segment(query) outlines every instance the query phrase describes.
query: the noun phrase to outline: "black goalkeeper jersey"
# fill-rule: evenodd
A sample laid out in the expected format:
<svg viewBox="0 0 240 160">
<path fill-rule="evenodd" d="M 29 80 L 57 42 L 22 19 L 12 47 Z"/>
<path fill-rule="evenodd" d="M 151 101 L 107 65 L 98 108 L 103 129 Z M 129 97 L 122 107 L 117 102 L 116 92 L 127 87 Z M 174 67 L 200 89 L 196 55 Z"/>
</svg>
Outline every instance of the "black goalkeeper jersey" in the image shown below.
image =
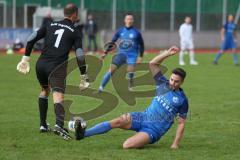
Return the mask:
<svg viewBox="0 0 240 160">
<path fill-rule="evenodd" d="M 43 26 L 37 31 L 29 37 L 28 42 L 28 46 L 27 44 L 25 55 L 28 56 L 30 55 L 32 49 L 35 42 L 42 38 L 44 38 L 44 45 L 40 59 L 44 59 L 48 61 L 52 61 L 61 63 L 62 62 L 68 59 L 68 57 L 69 53 L 73 46 L 74 46 L 75 49 L 82 48 L 82 42 L 81 33 L 74 27 L 74 23 L 70 20 L 69 19 L 65 19 L 61 21 L 52 22 L 47 25 Z"/>
</svg>

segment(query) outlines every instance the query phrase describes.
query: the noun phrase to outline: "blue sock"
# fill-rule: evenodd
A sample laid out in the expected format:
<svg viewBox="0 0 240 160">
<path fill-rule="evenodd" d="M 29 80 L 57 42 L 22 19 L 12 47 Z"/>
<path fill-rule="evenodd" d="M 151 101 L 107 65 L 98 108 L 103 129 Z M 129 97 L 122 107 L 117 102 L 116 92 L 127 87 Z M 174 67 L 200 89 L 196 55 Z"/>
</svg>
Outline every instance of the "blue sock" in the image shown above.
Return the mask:
<svg viewBox="0 0 240 160">
<path fill-rule="evenodd" d="M 218 62 L 218 61 L 222 54 L 222 52 L 219 52 L 216 56 L 214 60 L 214 62 Z"/>
<path fill-rule="evenodd" d="M 134 78 L 134 72 L 129 72 L 128 75 L 128 77 L 130 80 Z"/>
<path fill-rule="evenodd" d="M 238 57 L 237 53 L 233 53 L 234 64 L 236 64 L 234 65 L 238 64 Z"/>
<path fill-rule="evenodd" d="M 101 86 L 104 88 L 110 79 L 111 77 L 111 72 L 109 72 L 105 73 L 105 74 L 102 81 Z"/>
<path fill-rule="evenodd" d="M 85 133 L 85 135 L 83 136 L 87 137 L 99 134 L 103 134 L 111 130 L 112 128 L 109 122 L 103 122 L 101 123 L 100 123 L 91 128 L 86 130 Z"/>
</svg>

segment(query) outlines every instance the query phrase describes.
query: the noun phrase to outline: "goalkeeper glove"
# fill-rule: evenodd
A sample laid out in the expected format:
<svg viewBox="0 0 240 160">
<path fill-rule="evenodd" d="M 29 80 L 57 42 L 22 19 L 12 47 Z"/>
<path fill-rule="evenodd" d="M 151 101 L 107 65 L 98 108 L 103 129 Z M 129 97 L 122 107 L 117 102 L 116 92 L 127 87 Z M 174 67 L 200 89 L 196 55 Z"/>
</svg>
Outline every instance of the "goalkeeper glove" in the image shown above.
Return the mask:
<svg viewBox="0 0 240 160">
<path fill-rule="evenodd" d="M 30 57 L 28 56 L 23 56 L 21 61 L 19 62 L 17 66 L 17 70 L 21 73 L 25 74 L 29 73 L 30 69 L 30 63 L 29 65 Z"/>
</svg>

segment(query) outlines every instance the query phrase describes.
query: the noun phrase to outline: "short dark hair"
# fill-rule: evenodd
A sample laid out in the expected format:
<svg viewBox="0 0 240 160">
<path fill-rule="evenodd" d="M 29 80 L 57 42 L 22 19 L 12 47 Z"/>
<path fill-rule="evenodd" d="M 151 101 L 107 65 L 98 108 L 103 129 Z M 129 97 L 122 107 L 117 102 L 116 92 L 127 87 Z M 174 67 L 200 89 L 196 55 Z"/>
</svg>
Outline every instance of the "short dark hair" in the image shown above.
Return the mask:
<svg viewBox="0 0 240 160">
<path fill-rule="evenodd" d="M 66 5 L 64 9 L 64 16 L 67 17 L 71 17 L 74 13 L 78 13 L 78 8 L 75 4 L 71 3 L 70 3 Z"/>
<path fill-rule="evenodd" d="M 186 76 L 186 71 L 181 68 L 176 68 L 172 70 L 172 73 L 178 75 L 183 79 L 181 80 L 184 80 Z"/>
<path fill-rule="evenodd" d="M 133 16 L 133 14 L 131 13 L 127 13 L 126 12 L 125 17 L 128 16 Z"/>
</svg>

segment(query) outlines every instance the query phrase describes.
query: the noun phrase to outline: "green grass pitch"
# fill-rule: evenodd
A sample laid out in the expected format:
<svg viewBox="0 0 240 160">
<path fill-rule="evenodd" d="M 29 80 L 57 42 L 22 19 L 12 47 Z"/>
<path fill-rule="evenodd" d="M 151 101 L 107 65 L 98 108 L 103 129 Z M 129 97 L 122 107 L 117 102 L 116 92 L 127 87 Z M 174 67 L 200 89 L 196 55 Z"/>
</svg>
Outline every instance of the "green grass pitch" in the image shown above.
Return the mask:
<svg viewBox="0 0 240 160">
<path fill-rule="evenodd" d="M 74 159 L 89 160 L 154 160 L 158 159 L 165 160 L 225 160 L 235 160 L 240 159 L 240 140 L 239 136 L 240 130 L 240 96 L 239 92 L 240 86 L 239 82 L 240 78 L 240 67 L 234 67 L 231 55 L 227 54 L 222 57 L 218 66 L 211 65 L 214 55 L 208 54 L 198 54 L 197 59 L 201 65 L 197 66 L 188 66 L 183 67 L 187 72 L 187 77 L 183 86 L 186 93 L 189 98 L 190 108 L 190 112 L 185 131 L 184 137 L 178 150 L 171 150 L 170 146 L 173 141 L 177 124 L 176 123 L 160 141 L 152 145 L 148 145 L 143 149 L 135 150 L 122 150 L 122 142 L 135 133 L 131 131 L 123 131 L 119 129 L 113 130 L 107 134 L 93 137 L 87 138 L 82 141 L 64 141 L 59 137 L 52 134 L 39 134 L 39 125 L 38 106 L 37 102 L 40 89 L 35 74 L 35 65 L 38 55 L 32 55 L 31 64 L 31 72 L 27 77 L 16 72 L 16 65 L 21 57 L 17 55 L 1 55 L 0 56 L 0 151 L 0 160 L 15 160 L 13 159 L 26 160 L 30 159 L 39 160 L 47 159 L 56 160 L 65 159 L 70 160 Z M 117 108 L 111 112 L 99 118 L 87 122 L 89 127 L 99 122 L 112 119 L 124 113 L 134 111 L 141 111 L 149 105 L 151 98 L 138 98 L 136 106 L 129 106 L 120 99 Z M 97 106 L 99 101 L 92 98 L 86 98 L 79 96 L 69 96 L 75 103 L 72 109 L 77 112 L 86 111 Z M 109 66 L 111 56 L 108 56 L 104 62 L 104 65 L 96 81 L 92 84 L 92 88 L 97 88 L 104 73 Z M 168 59 L 165 64 L 168 68 L 167 77 L 170 73 L 170 70 L 177 66 L 178 57 L 176 56 Z M 55 117 L 53 111 L 52 98 L 50 98 L 49 103 L 48 122 L 53 126 Z M 69 83 L 79 85 L 78 71 L 74 71 L 70 77 Z M 106 86 L 106 90 L 116 95 L 111 83 Z M 155 55 L 146 55 L 143 61 L 147 62 Z"/>
</svg>

